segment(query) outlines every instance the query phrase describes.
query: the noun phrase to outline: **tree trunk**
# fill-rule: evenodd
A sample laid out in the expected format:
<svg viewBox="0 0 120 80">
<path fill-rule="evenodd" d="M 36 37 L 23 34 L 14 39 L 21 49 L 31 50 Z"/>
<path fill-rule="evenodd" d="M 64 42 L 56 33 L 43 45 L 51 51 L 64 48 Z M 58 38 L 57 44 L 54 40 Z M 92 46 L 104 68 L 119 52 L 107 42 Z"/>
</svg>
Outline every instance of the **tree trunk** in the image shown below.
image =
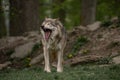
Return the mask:
<svg viewBox="0 0 120 80">
<path fill-rule="evenodd" d="M 93 24 L 91 23 L 95 22 L 96 12 L 96 6 L 97 0 L 91 0 L 93 1 L 89 0 L 82 0 L 81 4 L 82 2 L 81 6 L 82 4 L 81 15 L 81 24 L 84 25 Z"/>
<path fill-rule="evenodd" d="M 6 35 L 6 31 L 5 26 L 4 17 L 3 13 L 4 15 L 2 7 L 2 0 L 0 0 L 0 39 L 1 37 Z"/>
<path fill-rule="evenodd" d="M 10 35 L 15 36 L 21 35 L 25 32 L 34 30 L 38 30 L 39 28 L 39 8 L 38 10 L 39 6 L 39 0 L 10 0 L 10 6 L 11 4 L 10 11 L 11 9 L 10 16 Z"/>
<path fill-rule="evenodd" d="M 63 8 L 61 8 L 55 13 L 53 13 L 53 17 L 59 18 L 62 23 L 65 23 L 66 12 L 65 11 Z M 58 5 L 61 6 L 61 4 L 66 0 L 53 0 L 53 4 L 54 2 L 58 7 Z"/>
</svg>

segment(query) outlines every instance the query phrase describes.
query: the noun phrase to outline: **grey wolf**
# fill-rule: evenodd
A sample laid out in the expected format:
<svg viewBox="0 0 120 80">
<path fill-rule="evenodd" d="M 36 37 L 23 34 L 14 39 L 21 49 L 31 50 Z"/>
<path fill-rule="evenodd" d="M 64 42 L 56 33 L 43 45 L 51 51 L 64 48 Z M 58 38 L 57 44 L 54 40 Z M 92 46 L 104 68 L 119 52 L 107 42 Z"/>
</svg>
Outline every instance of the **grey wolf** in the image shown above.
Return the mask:
<svg viewBox="0 0 120 80">
<path fill-rule="evenodd" d="M 45 18 L 45 19 L 40 27 L 41 36 L 43 47 L 44 56 L 45 64 L 44 70 L 47 72 L 51 72 L 50 65 L 50 58 L 51 60 L 50 54 L 54 53 L 54 51 L 56 55 L 57 53 L 57 72 L 62 72 L 63 70 L 63 53 L 66 43 L 66 32 L 64 27 L 60 21 L 59 19 Z"/>
</svg>

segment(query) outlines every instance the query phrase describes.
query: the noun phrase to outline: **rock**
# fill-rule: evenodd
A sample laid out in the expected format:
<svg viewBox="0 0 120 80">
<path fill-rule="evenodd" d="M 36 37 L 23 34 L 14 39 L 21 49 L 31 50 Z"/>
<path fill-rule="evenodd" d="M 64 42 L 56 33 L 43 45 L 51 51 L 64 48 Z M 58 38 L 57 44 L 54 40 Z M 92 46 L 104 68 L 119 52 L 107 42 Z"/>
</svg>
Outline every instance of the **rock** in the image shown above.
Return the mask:
<svg viewBox="0 0 120 80">
<path fill-rule="evenodd" d="M 100 28 L 101 23 L 102 22 L 98 21 L 92 24 L 88 25 L 87 24 L 87 29 L 91 31 L 94 31 L 98 29 L 99 28 Z"/>
<path fill-rule="evenodd" d="M 38 32 L 29 32 L 27 33 L 26 33 L 22 39 L 24 41 L 25 41 L 27 42 L 23 44 L 15 47 L 15 52 L 9 57 L 14 58 L 23 58 L 27 56 L 31 53 L 33 47 L 36 43 L 40 43 L 40 36 Z"/>
<path fill-rule="evenodd" d="M 23 58 L 30 54 L 35 43 L 33 42 L 30 42 L 26 43 L 15 48 L 15 52 L 11 55 L 11 58 Z"/>
<path fill-rule="evenodd" d="M 113 59 L 113 63 L 118 64 L 120 64 L 120 56 L 115 57 Z"/>
<path fill-rule="evenodd" d="M 87 29 L 86 26 L 81 26 L 83 25 L 80 26 L 76 29 L 85 30 Z"/>
</svg>

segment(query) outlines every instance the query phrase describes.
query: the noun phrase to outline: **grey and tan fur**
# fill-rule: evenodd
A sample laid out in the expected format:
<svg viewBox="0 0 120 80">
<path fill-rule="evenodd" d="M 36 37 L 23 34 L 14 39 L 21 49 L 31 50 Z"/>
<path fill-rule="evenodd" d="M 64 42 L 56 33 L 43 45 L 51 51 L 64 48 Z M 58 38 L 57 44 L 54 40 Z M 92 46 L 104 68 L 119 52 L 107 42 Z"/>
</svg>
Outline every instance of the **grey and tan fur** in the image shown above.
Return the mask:
<svg viewBox="0 0 120 80">
<path fill-rule="evenodd" d="M 46 18 L 43 22 L 40 28 L 41 33 L 42 37 L 42 41 L 44 54 L 45 66 L 44 70 L 47 72 L 51 72 L 50 65 L 50 54 L 53 54 L 50 52 L 55 51 L 56 51 L 57 57 L 57 72 L 62 72 L 63 70 L 63 53 L 66 43 L 66 34 L 65 29 L 64 27 L 58 19 L 56 19 Z"/>
</svg>

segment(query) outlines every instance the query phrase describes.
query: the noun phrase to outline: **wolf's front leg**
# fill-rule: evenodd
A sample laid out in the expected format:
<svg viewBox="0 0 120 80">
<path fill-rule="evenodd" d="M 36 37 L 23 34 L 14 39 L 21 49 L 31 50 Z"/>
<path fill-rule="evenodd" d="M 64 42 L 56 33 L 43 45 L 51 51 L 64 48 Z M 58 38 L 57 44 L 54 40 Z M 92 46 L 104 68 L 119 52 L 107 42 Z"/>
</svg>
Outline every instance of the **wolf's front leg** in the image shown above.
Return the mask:
<svg viewBox="0 0 120 80">
<path fill-rule="evenodd" d="M 50 67 L 49 57 L 49 53 L 47 47 L 45 45 L 44 50 L 44 54 L 45 66 L 44 70 L 47 72 L 51 72 Z"/>
<path fill-rule="evenodd" d="M 63 50 L 60 49 L 58 52 L 58 61 L 57 68 L 57 72 L 62 72 L 63 70 L 63 63 L 62 65 L 63 61 Z"/>
</svg>

